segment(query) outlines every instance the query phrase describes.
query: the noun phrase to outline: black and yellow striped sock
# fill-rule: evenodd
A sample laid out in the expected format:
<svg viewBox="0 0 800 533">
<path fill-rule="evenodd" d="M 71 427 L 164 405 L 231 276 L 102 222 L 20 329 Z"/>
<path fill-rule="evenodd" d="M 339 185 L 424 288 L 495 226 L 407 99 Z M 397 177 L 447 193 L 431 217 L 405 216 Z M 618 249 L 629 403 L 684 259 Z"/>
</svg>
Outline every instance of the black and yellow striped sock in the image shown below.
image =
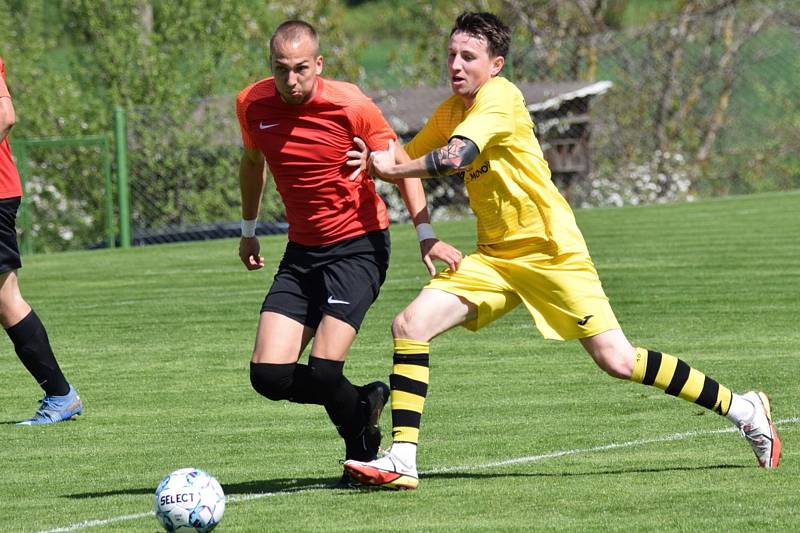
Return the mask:
<svg viewBox="0 0 800 533">
<path fill-rule="evenodd" d="M 393 429 L 392 435 L 394 442 L 405 442 L 417 444 L 418 440 L 421 417 L 427 392 L 429 377 L 429 342 L 406 339 L 394 339 L 393 371 L 390 376 L 392 417 Z"/>
<path fill-rule="evenodd" d="M 671 355 L 636 347 L 634 369 L 630 379 L 635 382 L 654 386 L 662 390 L 667 394 L 679 397 L 702 406 L 721 415 L 727 415 L 732 401 L 732 394 L 730 390 L 687 364 L 683 361 Z"/>
</svg>

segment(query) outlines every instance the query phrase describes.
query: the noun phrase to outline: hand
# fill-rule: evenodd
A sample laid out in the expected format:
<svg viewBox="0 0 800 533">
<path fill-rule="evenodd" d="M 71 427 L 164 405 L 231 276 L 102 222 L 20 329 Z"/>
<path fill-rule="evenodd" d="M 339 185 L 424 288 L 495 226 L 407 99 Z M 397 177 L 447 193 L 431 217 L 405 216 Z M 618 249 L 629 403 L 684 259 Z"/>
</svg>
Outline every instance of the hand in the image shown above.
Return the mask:
<svg viewBox="0 0 800 533">
<path fill-rule="evenodd" d="M 395 155 L 395 145 L 393 140 L 389 141 L 388 149 L 384 151 L 376 151 L 371 153 L 369 160 L 369 167 L 370 173 L 384 179 L 391 181 L 393 180 L 388 174 L 396 162 Z"/>
<path fill-rule="evenodd" d="M 243 237 L 240 239 L 239 250 L 239 255 L 241 260 L 248 270 L 256 270 L 262 268 L 264 265 L 264 258 L 259 255 L 260 251 L 260 245 L 257 237 Z"/>
<path fill-rule="evenodd" d="M 363 140 L 358 137 L 354 137 L 353 141 L 356 146 L 356 148 L 347 152 L 346 154 L 348 158 L 347 165 L 358 167 L 349 176 L 349 181 L 355 181 L 367 167 L 368 158 L 369 154 L 369 150 Z"/>
<path fill-rule="evenodd" d="M 440 240 L 434 238 L 432 239 L 426 239 L 420 242 L 420 247 L 422 260 L 431 276 L 436 275 L 436 269 L 432 260 L 440 260 L 447 264 L 451 271 L 456 271 L 460 265 L 463 256 L 459 250 L 452 246 Z"/>
</svg>

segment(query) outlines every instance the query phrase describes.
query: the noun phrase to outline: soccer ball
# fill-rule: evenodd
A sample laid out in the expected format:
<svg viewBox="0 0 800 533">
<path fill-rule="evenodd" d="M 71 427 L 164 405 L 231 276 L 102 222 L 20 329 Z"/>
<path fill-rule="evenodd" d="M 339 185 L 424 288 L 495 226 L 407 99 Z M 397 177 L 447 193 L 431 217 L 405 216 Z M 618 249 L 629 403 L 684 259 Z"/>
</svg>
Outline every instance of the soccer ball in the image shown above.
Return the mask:
<svg viewBox="0 0 800 533">
<path fill-rule="evenodd" d="M 225 507 L 225 496 L 221 487 L 217 480 L 207 473 L 199 469 L 191 468 L 184 468 L 175 471 L 163 478 L 155 492 L 154 504 L 156 516 L 167 532 L 184 531 L 193 531 L 204 533 L 212 530 L 219 522 L 223 515 Z"/>
</svg>

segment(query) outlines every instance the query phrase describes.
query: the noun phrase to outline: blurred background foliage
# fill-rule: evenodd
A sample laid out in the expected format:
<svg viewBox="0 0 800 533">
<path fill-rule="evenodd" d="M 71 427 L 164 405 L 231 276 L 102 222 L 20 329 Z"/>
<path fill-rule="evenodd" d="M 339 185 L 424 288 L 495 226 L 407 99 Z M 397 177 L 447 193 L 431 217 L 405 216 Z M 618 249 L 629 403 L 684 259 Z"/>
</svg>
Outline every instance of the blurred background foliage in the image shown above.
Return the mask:
<svg viewBox="0 0 800 533">
<path fill-rule="evenodd" d="M 609 80 L 613 89 L 592 101 L 592 173 L 573 184 L 568 197 L 575 206 L 615 205 L 682 200 L 705 196 L 800 188 L 800 6 L 793 0 L 468 0 L 463 2 L 300 0 L 291 3 L 259 0 L 0 0 L 0 44 L 18 117 L 12 140 L 113 134 L 113 109 L 116 104 L 127 109 L 132 218 L 135 231 L 238 218 L 238 162 L 241 144 L 233 106 L 236 93 L 254 81 L 268 76 L 267 43 L 273 28 L 287 18 L 301 18 L 314 24 L 321 34 L 326 76 L 353 81 L 368 89 L 446 84 L 445 48 L 453 20 L 462 9 L 494 11 L 513 28 L 513 47 L 504 74 L 513 80 Z M 39 250 L 80 249 L 103 239 L 92 235 L 101 216 L 96 190 L 103 186 L 98 155 L 90 151 L 49 149 L 30 153 L 29 195 Z M 265 217 L 281 220 L 283 211 L 272 187 L 264 198 Z"/>
</svg>

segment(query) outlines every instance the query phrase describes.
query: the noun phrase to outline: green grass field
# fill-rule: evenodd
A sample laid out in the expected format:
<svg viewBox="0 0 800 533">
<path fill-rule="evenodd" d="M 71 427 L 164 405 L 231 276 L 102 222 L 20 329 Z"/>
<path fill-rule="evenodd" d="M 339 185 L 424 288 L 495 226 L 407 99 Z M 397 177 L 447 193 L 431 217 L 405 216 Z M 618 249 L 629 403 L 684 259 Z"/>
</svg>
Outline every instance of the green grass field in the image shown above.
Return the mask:
<svg viewBox="0 0 800 533">
<path fill-rule="evenodd" d="M 738 392 L 760 387 L 771 394 L 784 445 L 783 463 L 775 473 L 757 469 L 749 447 L 723 418 L 652 388 L 614 380 L 602 374 L 576 344 L 543 341 L 522 309 L 476 334 L 454 329 L 432 343 L 431 380 L 419 456 L 420 490 L 400 493 L 325 489 L 339 475 L 342 446 L 321 408 L 265 401 L 250 389 L 247 369 L 259 306 L 283 248 L 284 237 L 261 239 L 268 264 L 264 271 L 248 274 L 238 262 L 235 240 L 29 257 L 21 274 L 23 292 L 45 322 L 63 368 L 86 402 L 85 414 L 76 421 L 43 428 L 20 428 L 12 423 L 32 414 L 39 391 L 6 343 L 0 365 L 4 383 L 0 391 L 0 506 L 3 531 L 159 531 L 152 509 L 154 489 L 162 476 L 178 467 L 197 466 L 215 474 L 227 492 L 228 506 L 219 531 L 494 531 L 549 530 L 604 531 L 795 530 L 800 522 L 798 448 L 800 349 L 800 192 L 661 206 L 578 211 L 577 216 L 620 321 L 634 343 L 676 354 Z M 409 226 L 393 227 L 394 255 L 389 277 L 352 350 L 347 369 L 356 384 L 388 375 L 391 363 L 390 321 L 426 280 Z M 473 221 L 437 224 L 440 235 L 469 252 L 474 236 Z M 391 422 L 388 411 L 381 420 L 387 433 Z"/>
</svg>

